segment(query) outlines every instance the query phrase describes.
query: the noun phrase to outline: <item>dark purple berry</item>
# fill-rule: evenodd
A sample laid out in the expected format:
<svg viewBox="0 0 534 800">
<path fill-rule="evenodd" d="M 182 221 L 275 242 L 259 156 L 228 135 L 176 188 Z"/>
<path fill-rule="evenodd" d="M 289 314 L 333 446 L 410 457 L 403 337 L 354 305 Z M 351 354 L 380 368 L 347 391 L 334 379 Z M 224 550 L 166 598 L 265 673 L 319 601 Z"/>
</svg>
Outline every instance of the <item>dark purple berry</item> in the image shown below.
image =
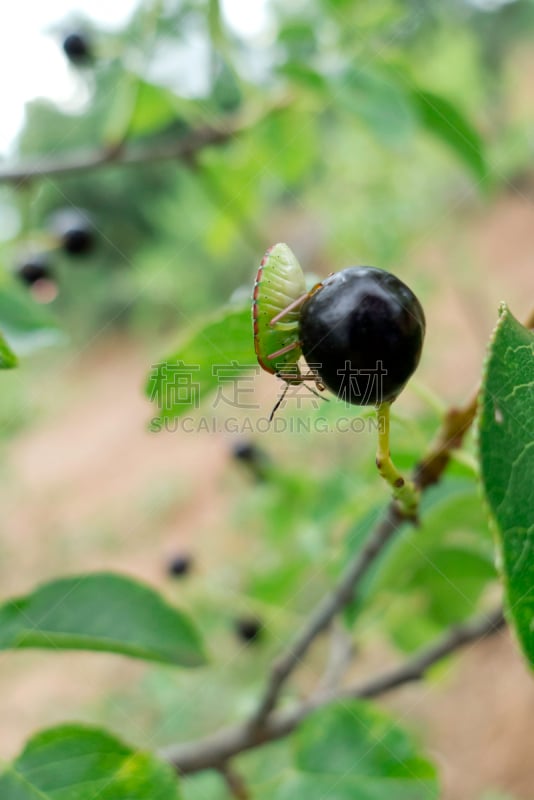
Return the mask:
<svg viewBox="0 0 534 800">
<path fill-rule="evenodd" d="M 41 254 L 38 254 L 28 257 L 17 265 L 15 271 L 18 278 L 26 285 L 32 286 L 40 280 L 49 279 L 51 276 L 50 266 L 47 257 Z"/>
<path fill-rule="evenodd" d="M 235 460 L 241 463 L 247 468 L 258 481 L 266 480 L 269 466 L 269 458 L 263 450 L 252 442 L 247 440 L 242 440 L 234 444 L 232 448 L 232 455 Z"/>
<path fill-rule="evenodd" d="M 243 617 L 235 620 L 235 630 L 238 638 L 244 642 L 249 643 L 254 641 L 258 641 L 261 636 L 263 628 L 262 621 L 255 617 Z"/>
<path fill-rule="evenodd" d="M 180 578 L 186 576 L 190 571 L 192 567 L 192 560 L 190 556 L 186 554 L 180 554 L 170 559 L 168 566 L 168 573 L 170 576 Z"/>
<path fill-rule="evenodd" d="M 52 228 L 60 240 L 62 248 L 68 255 L 75 256 L 81 256 L 86 255 L 92 251 L 95 243 L 95 236 L 93 226 L 87 213 L 77 209 L 62 209 L 53 216 L 52 221 Z"/>
<path fill-rule="evenodd" d="M 89 229 L 77 227 L 78 228 L 73 228 L 66 232 L 63 238 L 63 246 L 66 252 L 70 255 L 81 255 L 90 252 L 93 246 L 94 237 L 92 233 Z"/>
<path fill-rule="evenodd" d="M 300 337 L 303 353 L 310 367 L 316 371 L 321 381 L 342 400 L 357 405 L 377 405 L 384 401 L 392 401 L 397 397 L 416 368 L 420 358 L 425 331 L 425 319 L 423 310 L 416 296 L 403 282 L 387 271 L 372 267 L 351 267 L 327 277 L 303 305 L 300 318 Z"/>
<path fill-rule="evenodd" d="M 249 441 L 239 441 L 233 446 L 232 453 L 233 457 L 237 460 L 249 463 L 257 461 L 259 456 L 261 455 L 260 452 L 255 444 Z"/>
<path fill-rule="evenodd" d="M 92 56 L 91 47 L 87 37 L 83 34 L 74 32 L 67 35 L 63 42 L 63 50 L 68 59 L 74 64 L 79 64 L 86 63 L 92 60 Z"/>
</svg>

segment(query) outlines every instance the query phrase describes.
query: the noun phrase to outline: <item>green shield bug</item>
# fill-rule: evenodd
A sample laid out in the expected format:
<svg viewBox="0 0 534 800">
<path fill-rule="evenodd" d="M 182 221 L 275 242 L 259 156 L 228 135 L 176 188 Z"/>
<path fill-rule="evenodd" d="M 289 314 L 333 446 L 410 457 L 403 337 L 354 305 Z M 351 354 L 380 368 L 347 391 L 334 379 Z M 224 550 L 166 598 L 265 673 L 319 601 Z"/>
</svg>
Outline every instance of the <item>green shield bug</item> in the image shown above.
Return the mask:
<svg viewBox="0 0 534 800">
<path fill-rule="evenodd" d="M 279 374 L 288 369 L 298 374 L 297 362 L 301 354 L 299 342 L 299 308 L 289 308 L 297 301 L 303 301 L 307 295 L 304 274 L 297 259 L 287 245 L 280 243 L 268 249 L 261 262 L 257 274 L 254 287 L 252 311 L 254 332 L 254 342 L 256 355 L 261 368 L 272 374 Z M 284 320 L 274 320 L 285 310 Z"/>
<path fill-rule="evenodd" d="M 261 262 L 257 273 L 253 291 L 252 310 L 254 345 L 258 362 L 264 370 L 281 378 L 286 384 L 285 390 L 272 412 L 271 419 L 284 397 L 289 385 L 301 383 L 306 380 L 313 380 L 322 388 L 315 374 L 303 375 L 300 371 L 298 363 L 302 353 L 299 339 L 300 307 L 310 294 L 307 290 L 303 271 L 297 259 L 289 247 L 283 243 L 277 243 L 267 250 Z"/>
</svg>

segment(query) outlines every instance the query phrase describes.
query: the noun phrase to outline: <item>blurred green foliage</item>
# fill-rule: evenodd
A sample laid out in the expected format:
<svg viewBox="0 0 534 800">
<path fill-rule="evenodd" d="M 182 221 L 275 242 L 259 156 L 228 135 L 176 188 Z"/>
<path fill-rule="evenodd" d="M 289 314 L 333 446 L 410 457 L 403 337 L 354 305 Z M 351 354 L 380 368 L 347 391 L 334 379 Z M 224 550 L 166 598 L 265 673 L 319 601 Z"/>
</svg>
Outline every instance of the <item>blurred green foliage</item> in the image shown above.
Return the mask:
<svg viewBox="0 0 534 800">
<path fill-rule="evenodd" d="M 17 210 L 21 229 L 0 246 L 0 365 L 18 355 L 70 337 L 75 347 L 119 325 L 146 337 L 176 335 L 179 343 L 162 364 L 197 363 L 203 395 L 216 387 L 212 368 L 221 354 L 245 365 L 253 357 L 248 302 L 256 267 L 267 245 L 286 238 L 308 272 L 328 273 L 332 264 L 374 263 L 410 278 L 409 249 L 442 215 L 456 194 L 470 194 L 476 204 L 500 189 L 511 173 L 529 168 L 528 120 L 511 112 L 506 102 L 509 62 L 534 26 L 533 4 L 519 0 L 485 10 L 464 0 L 418 2 L 414 0 L 314 0 L 294 6 L 271 0 L 265 31 L 247 40 L 233 29 L 220 4 L 211 0 L 171 0 L 142 6 L 120 33 L 91 30 L 100 58 L 78 75 L 82 100 L 75 111 L 40 100 L 30 103 L 16 158 L 40 163 L 86 151 L 117 154 L 184 141 L 208 125 L 223 130 L 238 120 L 247 128 L 224 144 L 200 150 L 193 158 L 131 165 L 110 164 L 84 172 L 31 181 L 5 190 L 1 201 Z M 152 744 L 199 736 L 252 711 L 266 664 L 365 541 L 388 496 L 376 476 L 370 436 L 355 437 L 338 431 L 327 436 L 266 434 L 262 472 L 250 481 L 230 473 L 235 504 L 220 531 L 242 536 L 230 563 L 192 578 L 179 597 L 192 612 L 214 655 L 215 679 L 151 668 L 133 693 L 127 686 L 119 698 L 131 717 L 142 720 Z M 361 645 L 378 638 L 403 651 L 413 651 L 449 626 L 470 617 L 496 589 L 491 539 L 478 494 L 476 470 L 467 458 L 454 462 L 444 481 L 425 496 L 420 529 L 407 528 L 382 554 L 344 618 L 346 633 Z M 267 781 L 266 769 L 290 770 L 296 797 L 317 789 L 317 777 L 302 773 L 316 764 L 314 739 L 327 723 L 338 738 L 337 752 L 320 752 L 330 773 L 329 757 L 370 748 L 366 731 L 354 732 L 344 713 L 333 709 L 325 722 L 312 719 L 294 741 L 270 746 L 267 755 L 243 755 L 243 769 L 255 784 Z M 94 222 L 99 245 L 78 264 L 59 251 L 47 225 L 56 209 L 83 208 Z M 50 248 L 59 295 L 45 311 L 12 275 L 20 253 Z M 414 465 L 440 421 L 434 408 L 395 424 L 395 459 L 404 470 Z M 345 797 L 364 787 L 374 799 L 392 795 L 383 774 L 405 781 L 382 748 L 364 760 L 378 779 L 343 774 Z M 409 785 L 404 796 L 435 797 L 434 770 L 417 755 L 408 736 L 393 727 L 386 739 L 423 781 L 421 796 Z M 251 608 L 264 622 L 265 637 L 247 648 L 233 640 L 232 619 Z M 219 776 L 209 774 L 184 780 L 185 798 L 225 796 Z M 317 408 L 283 412 L 287 420 L 305 418 L 331 426 L 340 415 L 340 405 L 334 400 Z M 3 397 L 1 426 L 17 428 L 17 383 Z M 89 713 L 109 725 L 122 723 L 105 699 Z M 388 726 L 380 714 L 364 706 L 356 712 L 371 728 Z M 160 404 L 160 422 L 175 419 L 186 407 Z M 150 378 L 148 394 L 161 402 L 162 375 L 156 371 Z M 434 277 L 419 277 L 418 294 L 432 293 Z M 266 796 L 292 797 L 283 787 L 269 787 Z M 342 410 L 350 418 L 362 417 L 359 409 Z M 314 664 L 313 681 L 324 666 Z"/>
<path fill-rule="evenodd" d="M 53 256 L 61 289 L 52 309 L 77 341 L 106 325 L 140 325 L 146 334 L 190 324 L 192 315 L 219 307 L 240 285 L 249 281 L 259 253 L 275 238 L 289 238 L 305 264 L 328 257 L 346 262 L 348 252 L 361 261 L 388 267 L 400 262 L 412 239 L 441 214 L 447 197 L 471 175 L 476 189 L 500 182 L 490 167 L 493 143 L 514 122 L 495 107 L 495 92 L 505 84 L 505 55 L 533 25 L 531 3 L 508 3 L 490 13 L 458 0 L 446 4 L 385 0 L 363 3 L 315 1 L 293 10 L 273 1 L 269 8 L 268 31 L 249 40 L 237 34 L 217 2 L 176 0 L 143 5 L 119 34 L 91 29 L 101 58 L 78 74 L 82 99 L 72 111 L 40 99 L 30 103 L 16 152 L 20 160 L 63 156 L 87 149 L 165 145 L 206 124 L 224 127 L 237 113 L 245 120 L 267 116 L 224 147 L 205 150 L 189 163 L 167 162 L 125 168 L 114 166 L 35 182 L 11 191 L 13 203 L 19 207 L 22 227 L 16 240 L 2 243 L 0 259 L 8 275 L 22 246 L 46 247 L 47 221 L 56 208 L 76 206 L 88 211 L 98 231 L 99 247 L 83 264 L 73 266 L 58 250 Z M 318 222 L 315 240 L 301 242 L 298 231 L 304 217 Z M 268 115 L 269 106 L 284 94 L 290 98 L 287 108 Z"/>
<path fill-rule="evenodd" d="M 335 797 L 344 800 L 354 797 L 368 798 L 394 796 L 400 800 L 433 800 L 439 796 L 435 767 L 420 754 L 408 735 L 383 713 L 362 703 L 345 702 L 314 713 L 301 727 L 293 737 L 292 766 L 258 788 L 257 797 L 262 799 L 293 800 L 302 797 L 319 800 L 335 791 Z"/>
</svg>

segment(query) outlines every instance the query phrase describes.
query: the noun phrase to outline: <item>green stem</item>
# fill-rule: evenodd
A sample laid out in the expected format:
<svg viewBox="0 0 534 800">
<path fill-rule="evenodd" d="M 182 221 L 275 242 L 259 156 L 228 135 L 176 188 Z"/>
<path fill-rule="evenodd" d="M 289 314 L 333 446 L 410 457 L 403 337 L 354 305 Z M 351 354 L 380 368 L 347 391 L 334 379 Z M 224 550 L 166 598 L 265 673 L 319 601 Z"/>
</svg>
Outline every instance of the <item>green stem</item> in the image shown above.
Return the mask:
<svg viewBox="0 0 534 800">
<path fill-rule="evenodd" d="M 376 462 L 380 474 L 392 488 L 394 498 L 399 505 L 403 515 L 412 518 L 416 517 L 419 503 L 419 493 L 414 483 L 404 478 L 393 463 L 390 453 L 390 410 L 391 404 L 387 402 L 382 402 L 377 409 L 378 431 L 378 444 Z"/>
</svg>

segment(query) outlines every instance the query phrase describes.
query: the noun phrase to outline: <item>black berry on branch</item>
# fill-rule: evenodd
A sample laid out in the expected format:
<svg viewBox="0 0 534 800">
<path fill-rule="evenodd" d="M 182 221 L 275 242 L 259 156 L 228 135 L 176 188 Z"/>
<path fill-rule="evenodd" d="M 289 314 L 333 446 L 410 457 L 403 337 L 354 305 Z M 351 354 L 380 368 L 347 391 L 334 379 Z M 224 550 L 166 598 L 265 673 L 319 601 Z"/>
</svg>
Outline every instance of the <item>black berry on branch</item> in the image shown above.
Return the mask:
<svg viewBox="0 0 534 800">
<path fill-rule="evenodd" d="M 236 619 L 235 623 L 235 630 L 238 638 L 244 642 L 248 643 L 259 640 L 263 627 L 261 620 L 255 617 L 244 617 Z"/>
<path fill-rule="evenodd" d="M 71 256 L 81 256 L 89 254 L 94 249 L 95 239 L 95 234 L 93 226 L 87 213 L 77 209 L 62 209 L 53 216 L 52 221 L 52 228 L 59 239 L 64 252 Z"/>
<path fill-rule="evenodd" d="M 392 401 L 398 396 L 418 365 L 425 332 L 425 316 L 420 303 L 414 294 L 403 282 L 387 271 L 372 267 L 351 267 L 327 277 L 303 304 L 300 317 L 300 339 L 304 356 L 324 384 L 341 399 L 356 405 L 378 405 L 383 402 Z"/>
<path fill-rule="evenodd" d="M 63 49 L 65 54 L 71 63 L 78 65 L 92 60 L 92 53 L 90 44 L 86 35 L 76 32 L 72 32 L 66 36 L 63 42 Z"/>
<path fill-rule="evenodd" d="M 27 258 L 16 265 L 15 272 L 18 278 L 25 284 L 29 286 L 33 286 L 38 281 L 51 278 L 51 271 L 48 259 L 42 254 L 36 254 Z"/>
<path fill-rule="evenodd" d="M 184 577 L 191 571 L 192 565 L 192 559 L 188 554 L 182 553 L 171 558 L 167 566 L 168 573 L 171 577 L 180 578 Z"/>
</svg>

